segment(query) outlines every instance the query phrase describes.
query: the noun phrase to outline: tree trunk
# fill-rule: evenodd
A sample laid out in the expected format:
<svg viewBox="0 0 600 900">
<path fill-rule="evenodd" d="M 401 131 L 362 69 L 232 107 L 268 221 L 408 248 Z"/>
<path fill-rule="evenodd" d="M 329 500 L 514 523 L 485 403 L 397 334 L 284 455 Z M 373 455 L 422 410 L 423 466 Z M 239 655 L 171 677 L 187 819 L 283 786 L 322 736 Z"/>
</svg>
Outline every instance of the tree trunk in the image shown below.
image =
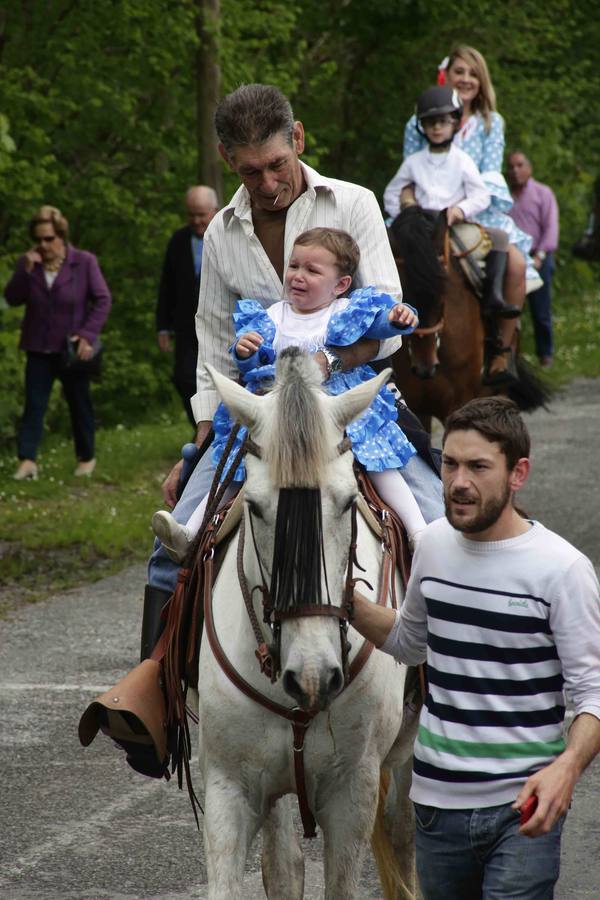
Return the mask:
<svg viewBox="0 0 600 900">
<path fill-rule="evenodd" d="M 196 0 L 196 30 L 199 42 L 196 57 L 196 88 L 197 167 L 198 183 L 213 187 L 222 202 L 222 173 L 214 125 L 214 113 L 220 97 L 219 33 L 220 25 L 220 0 Z"/>
</svg>

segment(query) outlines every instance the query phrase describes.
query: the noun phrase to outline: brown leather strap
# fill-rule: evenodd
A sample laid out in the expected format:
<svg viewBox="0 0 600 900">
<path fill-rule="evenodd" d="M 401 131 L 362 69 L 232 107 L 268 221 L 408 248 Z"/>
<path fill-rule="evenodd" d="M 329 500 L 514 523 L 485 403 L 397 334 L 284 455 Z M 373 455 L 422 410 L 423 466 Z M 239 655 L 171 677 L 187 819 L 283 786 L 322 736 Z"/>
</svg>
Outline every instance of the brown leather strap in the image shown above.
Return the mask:
<svg viewBox="0 0 600 900">
<path fill-rule="evenodd" d="M 314 838 L 316 834 L 316 821 L 308 803 L 305 775 L 304 756 L 304 744 L 306 732 L 311 720 L 298 718 L 292 721 L 293 737 L 294 767 L 297 794 L 299 807 L 305 838 Z M 302 710 L 295 710 L 294 712 L 302 713 Z"/>
<path fill-rule="evenodd" d="M 426 327 L 419 327 L 415 329 L 410 336 L 421 338 L 431 335 L 439 334 L 443 329 L 445 324 L 445 320 L 442 314 L 442 316 L 434 326 Z"/>
<path fill-rule="evenodd" d="M 301 617 L 322 616 L 336 617 L 342 619 L 346 619 L 348 614 L 345 607 L 339 607 L 332 604 L 317 604 L 313 605 L 309 605 L 294 607 L 294 609 L 286 612 L 278 611 L 274 611 L 274 622 L 284 621 Z"/>
<path fill-rule="evenodd" d="M 307 729 L 319 710 L 304 711 L 298 708 L 291 709 L 278 703 L 257 690 L 239 674 L 230 662 L 223 649 L 215 629 L 212 607 L 213 559 L 210 557 L 205 560 L 204 597 L 204 616 L 205 632 L 214 656 L 225 675 L 247 697 L 275 714 L 287 719 L 291 723 L 294 737 L 294 765 L 296 788 L 305 837 L 314 837 L 316 833 L 316 823 L 307 800 L 304 761 L 304 738 Z"/>
<path fill-rule="evenodd" d="M 410 575 L 410 556 L 405 529 L 393 510 L 385 505 L 375 490 L 371 482 L 362 470 L 358 470 L 357 476 L 361 492 L 376 515 L 382 526 L 382 541 L 383 557 L 376 601 L 377 605 L 387 606 L 388 588 L 391 592 L 393 608 L 398 608 L 395 586 L 395 572 L 398 568 L 405 589 Z M 368 641 L 364 641 L 359 651 L 350 665 L 347 684 L 351 683 L 362 670 L 374 649 L 374 645 Z"/>
</svg>

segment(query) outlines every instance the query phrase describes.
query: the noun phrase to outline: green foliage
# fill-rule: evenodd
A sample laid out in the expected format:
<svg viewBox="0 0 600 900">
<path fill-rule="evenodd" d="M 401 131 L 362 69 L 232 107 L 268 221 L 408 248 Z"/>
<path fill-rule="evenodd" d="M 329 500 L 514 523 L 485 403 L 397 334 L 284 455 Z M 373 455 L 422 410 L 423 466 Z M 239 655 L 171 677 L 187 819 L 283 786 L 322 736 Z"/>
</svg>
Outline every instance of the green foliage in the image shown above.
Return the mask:
<svg viewBox="0 0 600 900">
<path fill-rule="evenodd" d="M 96 253 L 113 294 L 113 308 L 104 337 L 107 345 L 105 374 L 95 393 L 99 417 L 106 422 L 133 421 L 174 403 L 169 381 L 170 361 L 162 358 L 156 346 L 154 315 L 157 281 L 166 242 L 172 230 L 180 224 L 182 194 L 195 175 L 194 118 L 189 61 L 195 46 L 192 3 L 118 1 L 100 5 L 87 0 L 81 3 L 13 4 L 5 15 L 0 72 L 0 107 L 5 113 L 0 122 L 0 277 L 5 284 L 17 257 L 28 248 L 27 222 L 36 207 L 46 202 L 60 207 L 70 221 L 72 243 Z M 16 344 L 22 310 L 2 311 L 2 347 Z M 0 361 L 1 383 L 13 385 L 12 398 L 21 396 L 21 373 L 16 379 L 13 353 Z M 0 413 L 0 436 L 14 430 L 16 401 Z M 64 410 L 55 396 L 48 421 L 51 428 L 64 422 Z"/>
<path fill-rule="evenodd" d="M 100 419 L 107 424 L 134 421 L 179 404 L 169 383 L 170 360 L 158 353 L 154 331 L 156 288 L 166 240 L 181 221 L 182 195 L 196 173 L 195 59 L 198 48 L 195 26 L 199 0 L 80 0 L 55 0 L 51 3 L 5 3 L 0 10 L 0 284 L 7 283 L 17 258 L 28 246 L 26 222 L 41 203 L 57 204 L 70 220 L 73 243 L 97 254 L 114 296 L 114 305 L 106 331 L 106 374 L 94 391 Z M 290 97 L 307 130 L 306 160 L 326 173 L 370 186 L 378 196 L 400 163 L 403 127 L 419 92 L 434 80 L 438 63 L 456 41 L 472 44 L 486 55 L 507 129 L 507 146 L 519 146 L 531 157 L 537 177 L 553 186 L 560 201 L 563 255 L 585 226 L 600 152 L 600 124 L 596 113 L 600 74 L 596 61 L 600 24 L 594 0 L 506 0 L 467 0 L 451 8 L 436 0 L 249 0 L 222 0 L 219 42 L 223 93 L 246 81 L 277 83 Z M 0 407 L 0 441 L 11 436 L 22 397 L 22 356 L 16 350 L 21 311 L 0 309 L 0 372 L 6 400 Z M 565 262 L 556 281 L 566 297 L 588 279 L 586 290 L 593 291 L 598 281 L 586 264 Z M 51 429 L 64 427 L 65 411 L 56 395 L 47 422 Z M 235 177 L 226 175 L 227 196 L 238 186 Z"/>
</svg>

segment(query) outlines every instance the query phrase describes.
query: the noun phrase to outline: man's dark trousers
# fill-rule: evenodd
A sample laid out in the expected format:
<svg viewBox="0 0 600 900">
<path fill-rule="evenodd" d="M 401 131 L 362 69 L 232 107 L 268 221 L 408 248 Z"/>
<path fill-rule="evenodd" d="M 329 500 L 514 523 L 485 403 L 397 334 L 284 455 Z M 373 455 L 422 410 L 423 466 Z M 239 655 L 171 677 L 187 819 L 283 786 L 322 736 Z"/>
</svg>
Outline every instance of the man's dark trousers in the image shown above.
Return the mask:
<svg viewBox="0 0 600 900">
<path fill-rule="evenodd" d="M 528 299 L 534 328 L 536 354 L 540 359 L 544 357 L 552 357 L 554 352 L 553 341 L 551 303 L 551 285 L 555 266 L 552 252 L 547 254 L 538 272 L 543 282 L 542 287 L 528 295 Z"/>
</svg>

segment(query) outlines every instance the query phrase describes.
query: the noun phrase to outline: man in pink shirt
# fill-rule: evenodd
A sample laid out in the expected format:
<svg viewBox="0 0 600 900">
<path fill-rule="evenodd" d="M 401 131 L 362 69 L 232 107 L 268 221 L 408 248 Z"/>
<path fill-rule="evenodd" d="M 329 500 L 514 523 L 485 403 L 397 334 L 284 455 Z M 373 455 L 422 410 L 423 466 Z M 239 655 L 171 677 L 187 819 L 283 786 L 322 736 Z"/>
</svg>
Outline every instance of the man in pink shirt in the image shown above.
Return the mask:
<svg viewBox="0 0 600 900">
<path fill-rule="evenodd" d="M 516 151 L 508 156 L 508 179 L 514 203 L 509 213 L 519 228 L 532 236 L 532 256 L 544 285 L 528 295 L 534 329 L 536 350 L 541 366 L 548 367 L 552 364 L 553 354 L 552 316 L 551 311 L 551 283 L 554 270 L 553 254 L 557 248 L 559 230 L 557 201 L 553 192 L 548 186 L 532 178 L 532 165 L 524 153 Z"/>
</svg>

